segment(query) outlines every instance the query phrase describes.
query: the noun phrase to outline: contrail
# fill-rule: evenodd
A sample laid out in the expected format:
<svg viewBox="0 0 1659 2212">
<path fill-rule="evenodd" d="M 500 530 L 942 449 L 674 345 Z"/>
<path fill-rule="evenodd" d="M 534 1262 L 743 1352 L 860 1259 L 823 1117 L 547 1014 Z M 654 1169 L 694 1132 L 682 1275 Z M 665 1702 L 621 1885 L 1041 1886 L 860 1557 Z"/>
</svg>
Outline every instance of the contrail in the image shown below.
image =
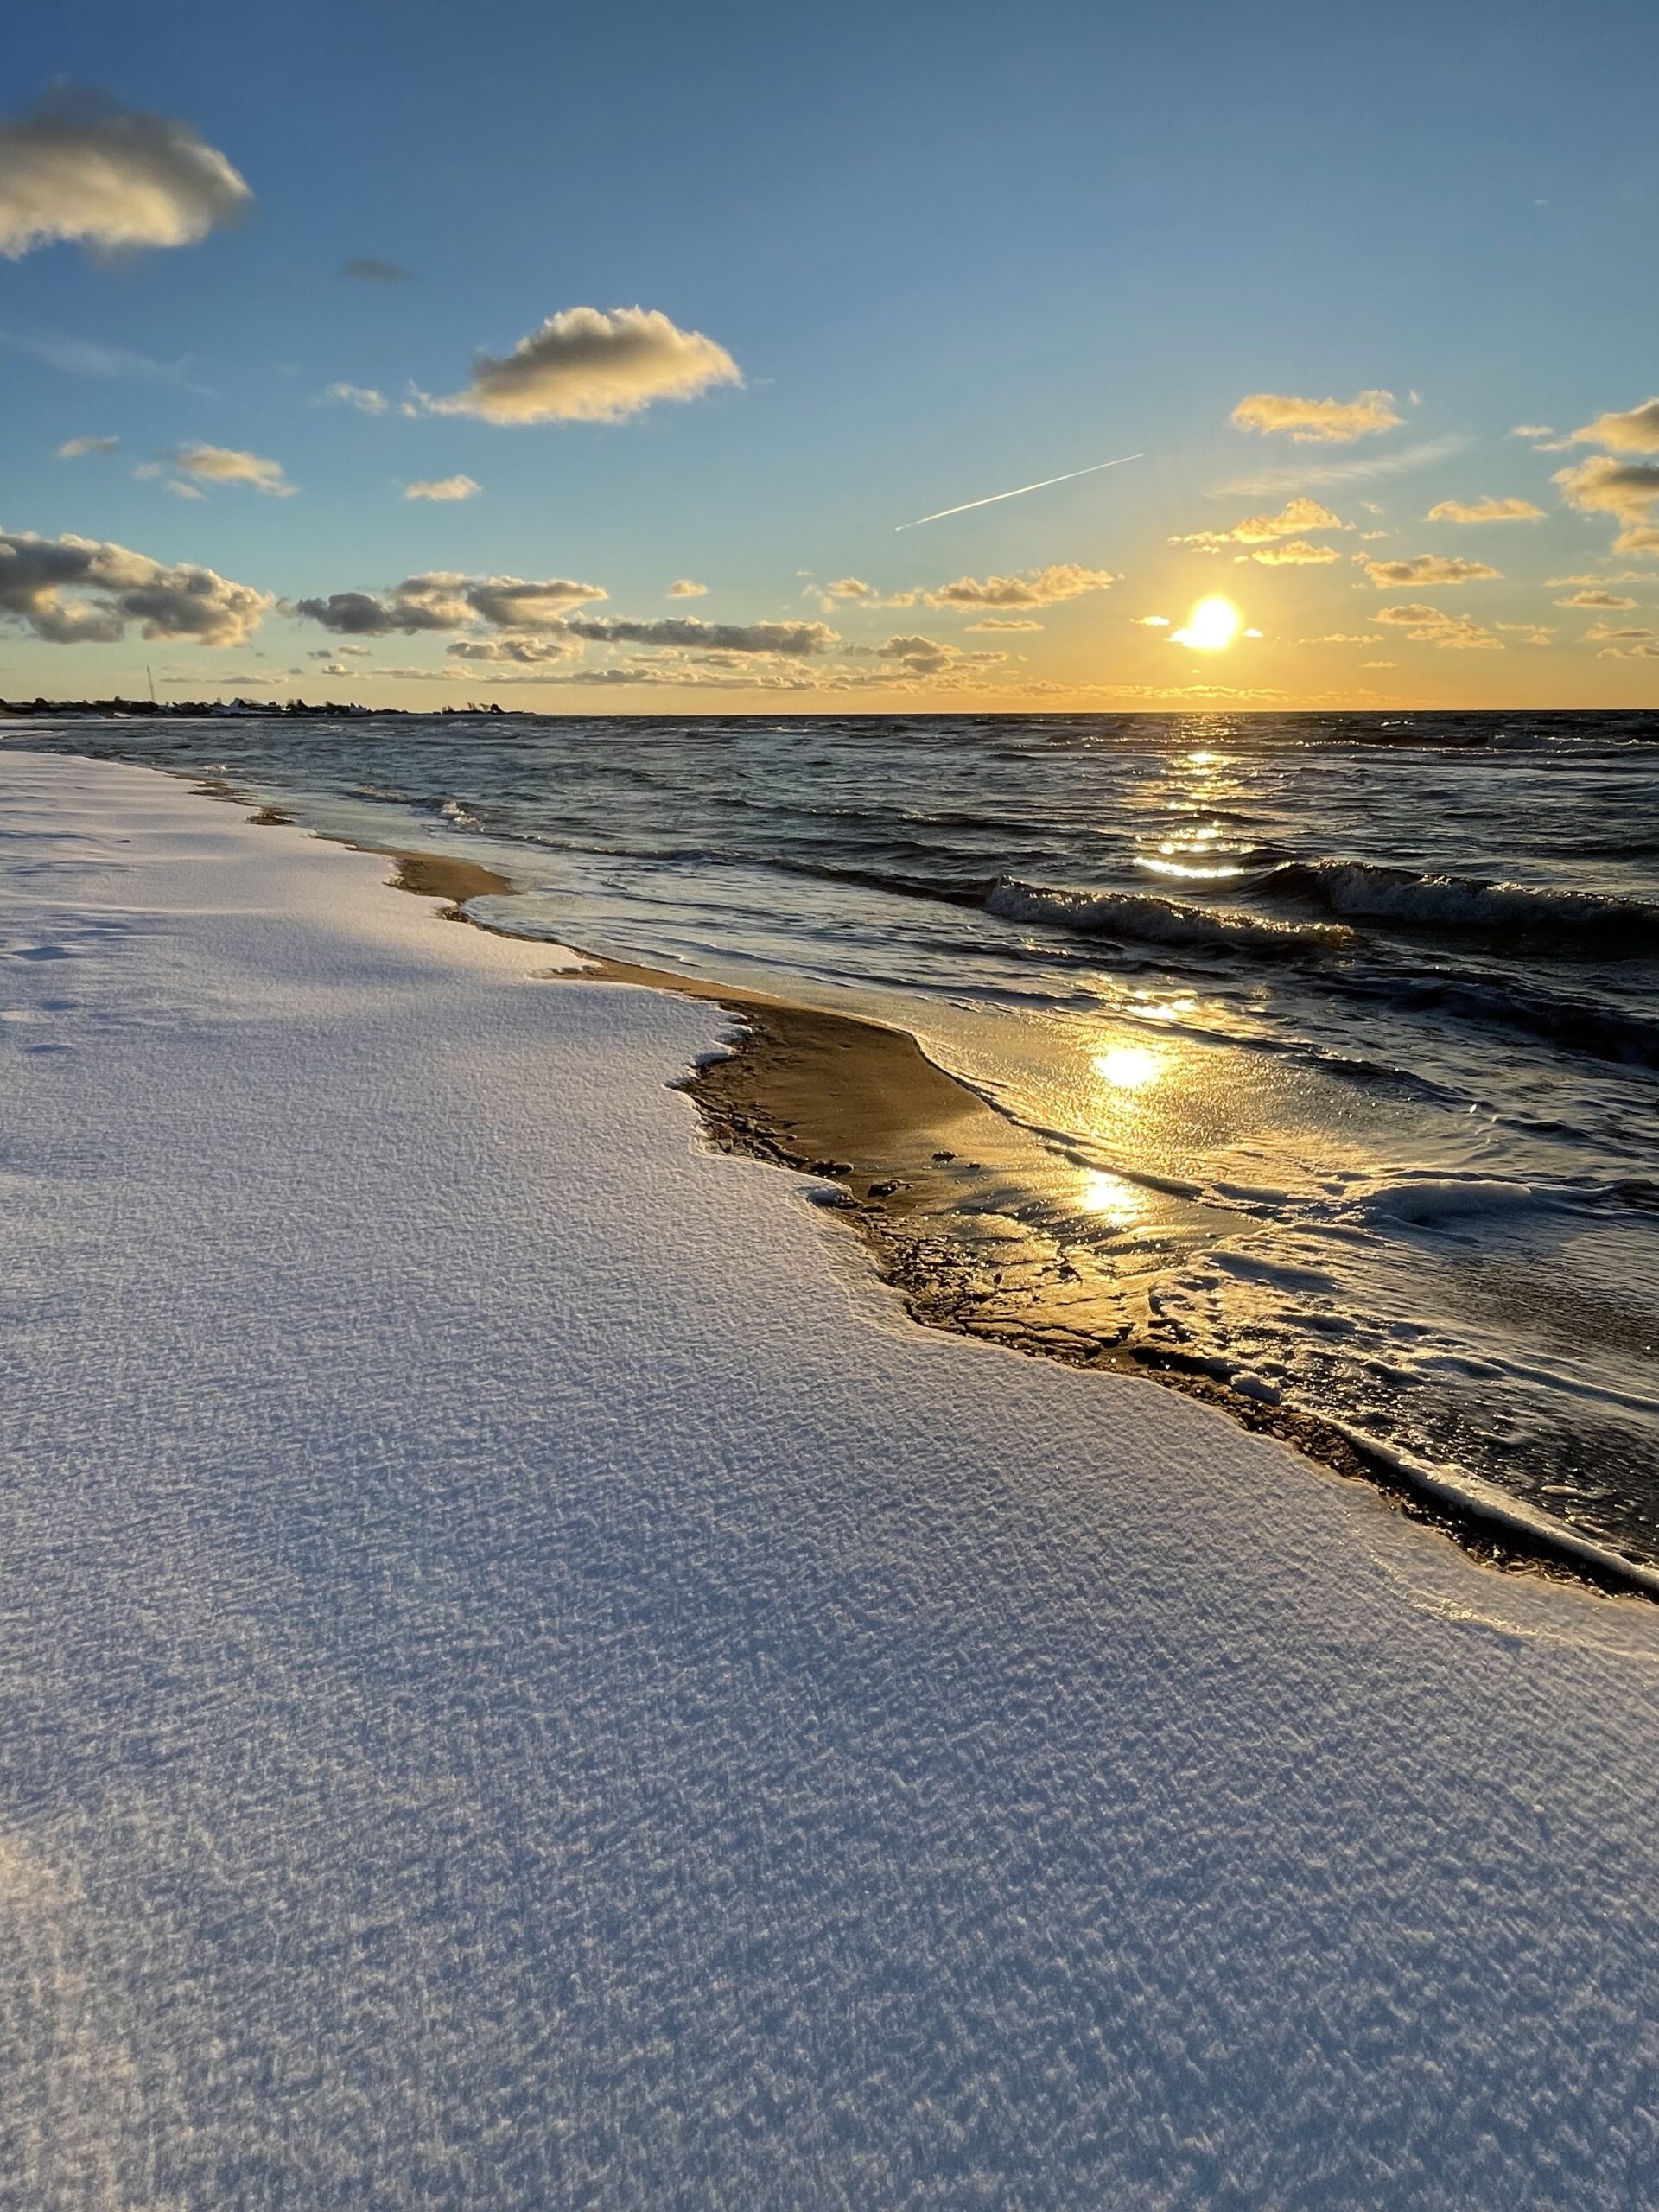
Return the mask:
<svg viewBox="0 0 1659 2212">
<path fill-rule="evenodd" d="M 1137 453 L 1060 475 L 941 511 L 894 527 L 897 531 L 906 530 L 987 505 L 1023 495 L 1028 493 L 1090 474 L 1117 467 L 1147 456 L 1143 453 Z"/>
</svg>

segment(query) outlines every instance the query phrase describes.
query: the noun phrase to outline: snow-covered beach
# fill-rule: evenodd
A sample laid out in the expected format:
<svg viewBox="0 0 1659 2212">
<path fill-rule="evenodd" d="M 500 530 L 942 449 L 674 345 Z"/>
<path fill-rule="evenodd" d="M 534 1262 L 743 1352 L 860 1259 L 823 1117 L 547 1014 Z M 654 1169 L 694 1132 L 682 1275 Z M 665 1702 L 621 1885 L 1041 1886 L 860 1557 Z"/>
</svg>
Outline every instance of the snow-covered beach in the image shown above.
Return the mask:
<svg viewBox="0 0 1659 2212">
<path fill-rule="evenodd" d="M 1646 2206 L 1659 2165 L 1659 1609 L 1481 1568 L 1370 1494 L 1143 1382 L 1084 1374 L 914 1327 L 798 1181 L 708 1151 L 676 1080 L 724 1033 L 719 1010 L 637 989 L 547 982 L 548 950 L 459 928 L 385 885 L 385 862 L 243 819 L 154 772 L 10 751 L 0 755 L 0 1187 L 5 1193 L 0 1334 L 0 2202 L 8 2207 L 310 2205 Z"/>
</svg>

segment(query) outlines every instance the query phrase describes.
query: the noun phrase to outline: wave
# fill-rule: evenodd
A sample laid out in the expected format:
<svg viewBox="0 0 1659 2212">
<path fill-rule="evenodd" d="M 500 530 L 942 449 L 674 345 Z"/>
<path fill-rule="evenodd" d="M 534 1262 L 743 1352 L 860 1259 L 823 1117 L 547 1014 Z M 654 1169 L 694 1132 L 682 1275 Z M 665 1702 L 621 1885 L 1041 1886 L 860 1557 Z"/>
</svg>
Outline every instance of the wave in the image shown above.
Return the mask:
<svg viewBox="0 0 1659 2212">
<path fill-rule="evenodd" d="M 1445 930 L 1516 932 L 1532 939 L 1593 942 L 1599 950 L 1621 942 L 1633 950 L 1659 950 L 1659 906 L 1615 896 L 1423 873 L 1385 864 L 1331 859 L 1313 862 L 1290 862 L 1274 870 L 1262 886 L 1270 893 L 1315 899 L 1335 915 L 1427 925 Z"/>
<path fill-rule="evenodd" d="M 1441 1014 L 1457 1020 L 1514 1032 L 1563 1049 L 1618 1065 L 1659 1069 L 1659 1023 L 1640 1013 L 1582 999 L 1570 999 L 1533 986 L 1432 974 L 1390 977 L 1344 979 L 1344 988 L 1351 996 L 1380 1000 L 1404 1014 Z"/>
<path fill-rule="evenodd" d="M 1039 924 L 1089 935 L 1125 935 L 1162 944 L 1294 956 L 1340 950 L 1353 943 L 1353 931 L 1339 925 L 1298 924 L 1139 893 L 1071 890 L 1029 885 L 1013 878 L 997 881 L 983 901 L 986 912 L 1005 919 Z"/>
</svg>

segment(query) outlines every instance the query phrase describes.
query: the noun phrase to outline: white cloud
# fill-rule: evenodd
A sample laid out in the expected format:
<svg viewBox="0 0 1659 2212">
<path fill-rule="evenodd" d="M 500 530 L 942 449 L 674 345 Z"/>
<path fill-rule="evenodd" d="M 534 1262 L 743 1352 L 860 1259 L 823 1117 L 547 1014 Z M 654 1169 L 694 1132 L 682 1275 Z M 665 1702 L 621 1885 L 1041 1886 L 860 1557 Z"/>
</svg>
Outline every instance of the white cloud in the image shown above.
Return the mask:
<svg viewBox="0 0 1659 2212">
<path fill-rule="evenodd" d="M 1435 555 L 1424 555 L 1388 562 L 1356 555 L 1370 582 L 1379 589 L 1391 589 L 1408 586 L 1455 585 L 1469 582 L 1498 579 L 1502 573 L 1486 563 Z"/>
<path fill-rule="evenodd" d="M 1306 565 L 1328 563 L 1339 558 L 1337 548 L 1315 545 L 1305 539 L 1294 539 L 1281 544 L 1258 548 L 1247 557 L 1257 563 L 1268 565 Z"/>
<path fill-rule="evenodd" d="M 1427 643 L 1445 650 L 1503 650 L 1502 640 L 1465 615 L 1451 613 L 1428 602 L 1396 604 L 1379 610 L 1372 619 L 1377 624 L 1403 628 L 1412 642 Z"/>
<path fill-rule="evenodd" d="M 260 493 L 276 497 L 292 496 L 295 487 L 286 481 L 281 464 L 245 451 L 197 443 L 180 448 L 171 457 L 171 465 L 185 476 L 206 482 L 248 485 Z"/>
<path fill-rule="evenodd" d="M 741 374 L 728 351 L 702 333 L 680 329 L 662 311 L 626 307 L 608 313 L 578 306 L 553 315 L 505 356 L 475 355 L 469 390 L 442 399 L 418 395 L 410 411 L 474 415 L 497 424 L 569 421 L 619 422 L 661 399 L 689 400 L 719 385 L 741 385 Z"/>
<path fill-rule="evenodd" d="M 363 387 L 348 383 L 337 381 L 327 385 L 324 396 L 330 400 L 352 406 L 365 413 L 378 416 L 387 412 L 388 403 L 383 393 L 375 388 Z"/>
<path fill-rule="evenodd" d="M 1659 464 L 1619 460 L 1609 454 L 1596 454 L 1556 473 L 1554 479 L 1568 504 L 1583 512 L 1611 514 L 1623 525 L 1613 543 L 1614 550 L 1622 552 L 1659 550 L 1659 531 L 1648 521 L 1656 501 L 1659 501 Z"/>
<path fill-rule="evenodd" d="M 1542 510 L 1523 498 L 1486 496 L 1471 504 L 1455 500 L 1443 501 L 1429 510 L 1426 518 L 1429 521 L 1467 524 L 1542 520 Z"/>
<path fill-rule="evenodd" d="M 1605 610 L 1626 610 L 1635 608 L 1639 602 L 1634 599 L 1602 589 L 1587 588 L 1580 590 L 1553 603 L 1559 607 L 1574 608 L 1598 608 Z"/>
<path fill-rule="evenodd" d="M 56 458 L 73 459 L 92 455 L 107 454 L 118 450 L 119 441 L 116 436 L 72 436 L 56 449 Z"/>
<path fill-rule="evenodd" d="M 50 99 L 22 118 L 0 122 L 0 254 L 13 259 L 50 242 L 73 241 L 101 250 L 179 246 L 200 241 L 213 226 L 238 217 L 252 201 L 250 188 L 223 154 L 206 143 L 188 125 L 83 94 Z"/>
<path fill-rule="evenodd" d="M 1111 572 L 1084 568 L 1074 563 L 1059 563 L 1017 576 L 993 575 L 982 580 L 965 576 L 921 594 L 925 604 L 934 608 L 1008 609 L 1041 607 L 1071 600 L 1090 592 L 1107 589 L 1118 580 Z"/>
<path fill-rule="evenodd" d="M 1523 644 L 1536 646 L 1546 646 L 1553 642 L 1556 632 L 1553 627 L 1523 622 L 1510 623 L 1499 621 L 1494 626 L 1499 631 L 1517 634 Z"/>
<path fill-rule="evenodd" d="M 1227 531 L 1203 531 L 1171 537 L 1168 543 L 1206 552 L 1219 552 L 1230 544 L 1262 545 L 1311 531 L 1342 531 L 1351 527 L 1318 502 L 1304 494 L 1291 498 L 1278 514 L 1246 517 Z M 1335 553 L 1313 554 L 1315 559 L 1335 559 Z"/>
<path fill-rule="evenodd" d="M 569 579 L 527 581 L 508 576 L 474 577 L 450 572 L 430 572 L 405 578 L 384 597 L 356 590 L 299 600 L 290 611 L 340 635 L 369 636 L 464 629 L 476 624 L 499 630 L 546 632 L 559 628 L 563 616 L 575 607 L 604 600 L 607 594 L 601 587 Z"/>
<path fill-rule="evenodd" d="M 1276 515 L 1248 517 L 1237 523 L 1230 534 L 1235 541 L 1244 543 L 1266 543 L 1307 531 L 1339 531 L 1351 527 L 1318 502 L 1306 495 L 1292 497 Z"/>
<path fill-rule="evenodd" d="M 1614 452 L 1639 454 L 1659 453 L 1659 397 L 1654 397 L 1628 410 L 1607 412 L 1571 435 L 1568 443 L 1598 445 Z"/>
<path fill-rule="evenodd" d="M 707 595 L 709 588 L 707 585 L 690 578 L 681 577 L 671 582 L 665 595 L 671 599 L 683 600 Z"/>
<path fill-rule="evenodd" d="M 1539 424 L 1521 424 L 1515 427 L 1507 434 L 1510 437 L 1531 441 L 1553 437 L 1554 434 L 1553 426 Z"/>
<path fill-rule="evenodd" d="M 708 624 L 691 617 L 671 617 L 641 620 L 618 617 L 575 617 L 563 626 L 569 634 L 600 643 L 620 643 L 729 652 L 775 654 L 788 658 L 814 657 L 840 642 L 837 632 L 821 623 L 758 622 L 746 625 Z"/>
<path fill-rule="evenodd" d="M 1139 626 L 1157 627 L 1170 627 L 1170 618 L 1157 614 L 1151 614 L 1129 619 Z"/>
<path fill-rule="evenodd" d="M 165 489 L 171 495 L 188 501 L 200 501 L 206 496 L 196 486 L 187 481 L 175 479 L 166 483 Z"/>
<path fill-rule="evenodd" d="M 556 665 L 579 658 L 583 649 L 582 643 L 564 636 L 511 636 L 477 640 L 462 639 L 452 642 L 447 650 L 454 658 L 518 665 Z"/>
<path fill-rule="evenodd" d="M 1031 619 L 988 617 L 965 626 L 969 633 L 1004 632 L 1038 632 L 1043 630 L 1044 625 Z"/>
<path fill-rule="evenodd" d="M 1264 434 L 1284 433 L 1298 442 L 1346 442 L 1398 427 L 1404 419 L 1394 410 L 1392 393 L 1382 391 L 1365 391 L 1347 403 L 1331 398 L 1319 400 L 1269 393 L 1249 394 L 1235 407 L 1230 420 L 1239 429 Z"/>
<path fill-rule="evenodd" d="M 452 503 L 470 499 L 479 495 L 480 487 L 477 481 L 467 474 L 457 474 L 444 479 L 413 481 L 404 487 L 403 496 L 405 500 L 420 500 L 441 503 Z"/>
<path fill-rule="evenodd" d="M 251 634 L 273 600 L 266 594 L 190 564 L 164 564 L 119 545 L 70 536 L 47 539 L 30 533 L 0 533 L 0 616 L 22 625 L 48 643 L 116 643 L 135 625 L 150 640 L 188 638 L 209 645 L 238 645 Z"/>
</svg>

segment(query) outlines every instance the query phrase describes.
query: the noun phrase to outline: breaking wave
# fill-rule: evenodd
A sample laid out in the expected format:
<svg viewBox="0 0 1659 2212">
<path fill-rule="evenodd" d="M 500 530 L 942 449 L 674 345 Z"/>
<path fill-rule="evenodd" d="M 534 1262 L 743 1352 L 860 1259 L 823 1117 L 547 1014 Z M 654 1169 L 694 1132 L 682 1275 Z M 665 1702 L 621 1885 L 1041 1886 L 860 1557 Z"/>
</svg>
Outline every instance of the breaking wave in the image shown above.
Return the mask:
<svg viewBox="0 0 1659 2212">
<path fill-rule="evenodd" d="M 1136 893 L 1046 887 L 1007 878 L 996 883 L 983 902 L 987 912 L 1005 919 L 1042 925 L 1088 935 L 1128 936 L 1166 945 L 1294 956 L 1344 949 L 1353 942 L 1353 931 L 1339 925 L 1294 923 Z"/>
<path fill-rule="evenodd" d="M 1659 905 L 1573 890 L 1536 888 L 1512 883 L 1429 874 L 1376 863 L 1331 859 L 1311 862 L 1290 862 L 1274 870 L 1263 887 L 1271 893 L 1315 899 L 1335 915 L 1427 925 L 1444 930 L 1516 932 L 1535 941 L 1548 938 L 1591 943 L 1600 951 L 1617 944 L 1632 951 L 1659 950 Z"/>
</svg>

